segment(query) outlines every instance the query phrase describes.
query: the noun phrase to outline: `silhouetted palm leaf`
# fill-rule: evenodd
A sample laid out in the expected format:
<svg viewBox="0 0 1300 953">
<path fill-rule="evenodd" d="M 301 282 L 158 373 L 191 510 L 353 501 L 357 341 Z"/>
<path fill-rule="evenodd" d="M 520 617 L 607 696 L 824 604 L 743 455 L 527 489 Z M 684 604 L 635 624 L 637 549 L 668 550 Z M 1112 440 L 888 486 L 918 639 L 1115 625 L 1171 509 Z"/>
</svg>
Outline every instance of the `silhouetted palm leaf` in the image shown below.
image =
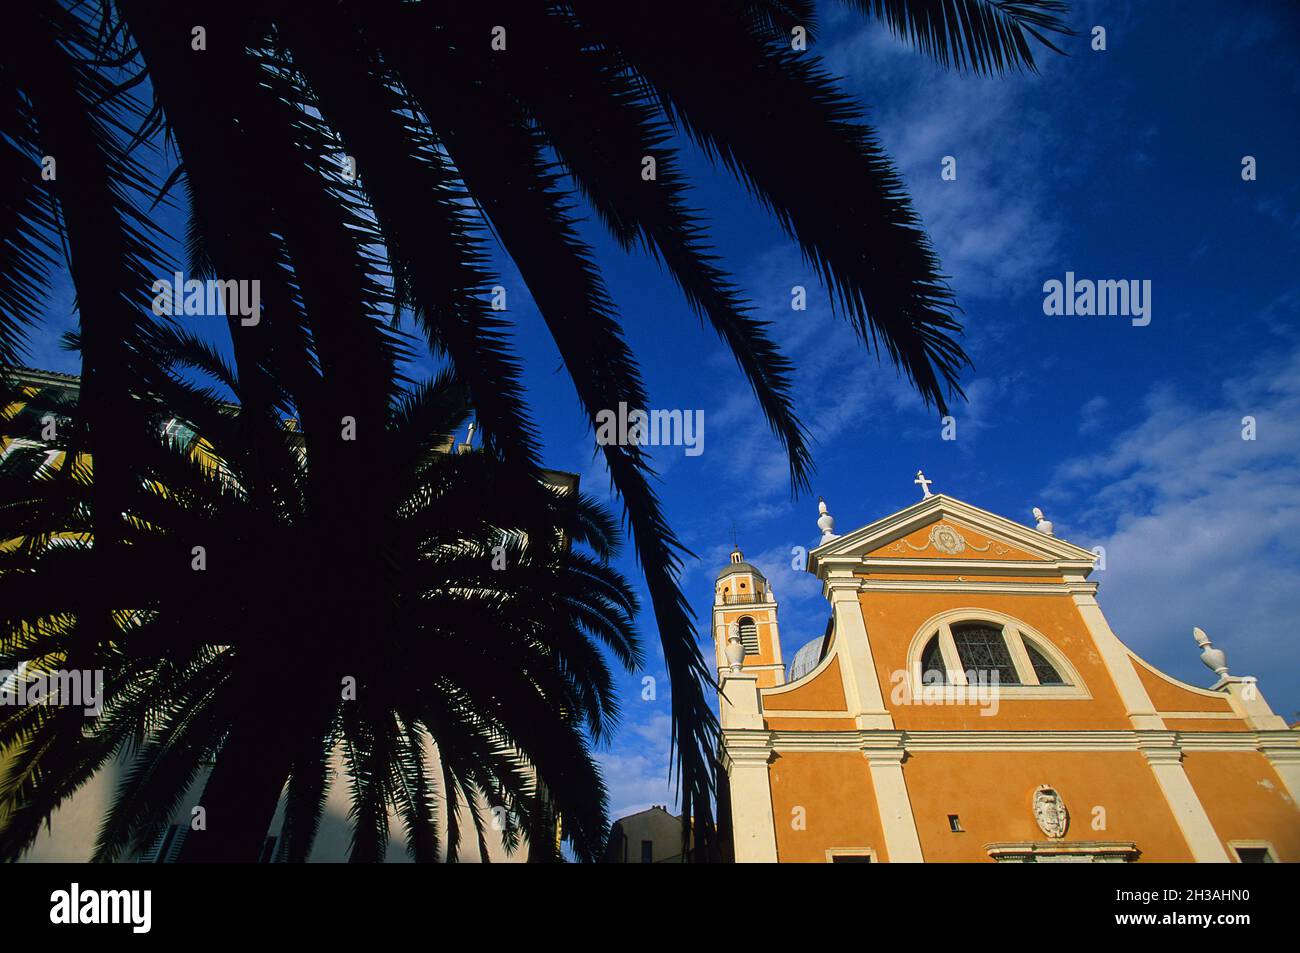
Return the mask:
<svg viewBox="0 0 1300 953">
<path fill-rule="evenodd" d="M 124 566 L 178 587 L 162 612 L 177 633 L 149 618 L 131 620 L 133 644 L 196 653 L 205 645 L 239 646 L 235 608 L 196 605 L 181 534 L 208 533 L 245 572 L 347 598 L 302 599 L 295 622 L 325 658 L 345 658 L 358 631 L 397 623 L 410 608 L 392 599 L 394 564 L 422 534 L 480 541 L 484 526 L 446 505 L 479 462 L 428 465 L 429 421 L 467 403 L 475 411 L 491 468 L 514 467 L 510 498 L 492 517 L 536 541 L 563 519 L 571 537 L 603 557 L 613 523 L 586 504 L 561 513 L 539 488 L 537 448 L 505 315 L 483 300 L 496 281 L 482 239 L 491 230 L 519 270 L 565 363 L 587 421 L 621 403 L 644 408 L 645 389 L 593 251 L 575 228 L 585 200 L 619 243 L 654 255 L 732 352 L 788 457 L 793 489 L 805 489 L 812 462 L 790 395 L 790 365 L 721 264 L 687 190 L 674 136 L 685 135 L 738 178 L 796 242 L 859 337 L 909 379 L 926 402 L 944 411 L 965 365 L 955 300 L 898 177 L 861 113 L 810 53 L 790 47 L 792 29 L 816 30 L 813 0 L 663 0 L 655 5 L 519 0 L 457 5 L 352 0 L 315 7 L 234 0 L 183 5 L 121 0 L 89 5 L 42 0 L 16 7 L 0 40 L 0 225 L 13 239 L 0 249 L 0 364 L 13 363 L 40 316 L 56 247 L 65 250 L 81 313 L 82 405 L 63 442 L 79 466 L 94 452 L 94 480 L 79 482 L 70 466 L 0 511 L 0 522 L 25 538 L 13 559 L 83 560 L 100 584 L 83 594 L 72 626 L 46 635 L 86 664 L 112 664 L 126 623 L 113 609 L 153 595 L 120 574 Z M 232 709 L 229 719 L 163 722 L 149 750 L 166 769 L 139 775 L 101 851 L 112 857 L 163 814 L 186 769 L 167 746 L 192 731 L 221 755 L 208 790 L 244 811 L 242 850 L 259 843 L 259 818 L 290 778 L 289 854 L 303 858 L 316 828 L 327 770 L 320 745 L 348 740 L 357 783 L 357 858 L 375 857 L 387 832 L 378 805 L 398 802 L 409 848 L 423 858 L 435 852 L 427 812 L 432 783 L 412 761 L 421 726 L 456 718 L 450 698 L 489 709 L 492 693 L 465 670 L 463 683 L 408 684 L 361 717 L 339 721 L 324 678 L 265 733 L 267 713 Z M 684 551 L 664 518 L 640 447 L 603 447 L 647 583 L 669 674 L 682 803 L 708 856 L 717 737 L 691 612 L 676 582 Z M 584 747 L 606 731 L 617 706 L 593 656 L 558 630 L 517 632 L 505 600 L 474 597 L 472 613 L 488 612 L 520 669 L 552 687 L 529 717 L 550 719 L 552 733 L 528 739 L 550 796 L 572 805 L 571 844 L 586 857 L 604 795 Z M 850 0 L 942 64 L 988 72 L 1033 68 L 1033 45 L 1065 31 L 1055 0 Z M 192 330 L 148 317 L 150 280 L 161 273 L 158 225 L 136 207 L 188 196 L 186 246 L 191 274 L 260 281 L 262 320 L 225 319 L 232 359 Z M 537 833 L 545 810 L 530 808 L 522 781 L 497 755 L 498 738 L 445 759 L 440 788 L 448 803 L 498 807 L 520 817 L 506 835 Z M 31 795 L 51 751 L 75 772 L 35 798 L 10 844 L 29 843 L 37 820 L 103 758 L 101 748 L 63 738 L 63 720 L 33 716 L 13 738 L 32 738 L 15 789 Z M 636 656 L 617 631 L 628 606 L 598 562 L 574 562 L 569 569 L 588 589 L 566 595 L 568 618 L 628 661 Z M 433 357 L 450 362 L 464 390 L 408 391 L 399 369 L 412 343 L 394 328 L 407 309 Z M 177 446 L 162 454 L 152 435 L 162 413 L 200 423 L 209 463 Z M 274 628 L 259 649 L 262 665 L 289 665 L 303 653 L 302 638 Z M 481 568 L 442 553 L 425 567 L 491 591 Z M 24 453 L 5 463 L 5 488 L 30 486 L 38 464 Z M 221 684 L 236 698 L 257 694 L 256 676 L 238 668 Z M 533 613 L 546 584 L 519 576 L 515 600 Z M 170 162 L 154 179 L 132 150 L 157 148 Z M 359 182 L 343 181 L 335 164 L 343 152 L 357 160 Z M 244 585 L 227 567 L 206 577 L 205 585 Z M 43 182 L 38 160 L 56 154 L 58 178 Z M 508 52 L 490 47 L 495 25 L 508 25 Z M 462 833 L 450 818 L 444 848 L 454 856 Z M 83 541 L 54 552 L 52 538 L 71 531 Z M 202 52 L 189 46 L 194 23 L 207 31 Z M 643 156 L 658 162 L 652 182 L 639 177 Z M 58 600 L 32 576 L 31 599 Z M 147 534 L 122 514 L 177 534 Z M 140 493 L 144 479 L 167 487 L 167 495 Z M 124 712 L 150 704 L 122 694 Z"/>
</svg>

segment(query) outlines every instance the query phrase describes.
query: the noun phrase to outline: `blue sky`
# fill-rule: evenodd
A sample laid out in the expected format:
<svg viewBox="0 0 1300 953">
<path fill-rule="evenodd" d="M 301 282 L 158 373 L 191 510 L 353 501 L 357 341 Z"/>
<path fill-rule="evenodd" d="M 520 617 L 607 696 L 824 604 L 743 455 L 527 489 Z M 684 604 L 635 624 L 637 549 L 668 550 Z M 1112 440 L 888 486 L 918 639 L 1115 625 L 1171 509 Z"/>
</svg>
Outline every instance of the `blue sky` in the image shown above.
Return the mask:
<svg viewBox="0 0 1300 953">
<path fill-rule="evenodd" d="M 734 182 L 691 153 L 687 162 L 725 261 L 795 363 L 797 407 L 816 440 L 814 495 L 791 500 L 785 461 L 733 362 L 653 262 L 625 255 L 587 222 L 655 408 L 704 410 L 704 453 L 688 458 L 679 447 L 654 451 L 671 525 L 700 559 L 688 561 L 683 581 L 699 619 L 706 658 L 712 577 L 727 558 L 734 520 L 745 555 L 768 573 L 778 595 L 785 657 L 822 631 L 828 611 L 813 577 L 790 570 L 791 548 L 816 544 L 816 494 L 825 497 L 843 534 L 917 500 L 912 474 L 923 468 L 936 489 L 1023 523 L 1041 505 L 1063 539 L 1108 551 L 1098 597 L 1116 633 L 1149 661 L 1194 684 L 1210 684 L 1190 635 L 1198 624 L 1226 651 L 1233 674 L 1258 674 L 1263 695 L 1289 720 L 1300 712 L 1300 642 L 1291 610 L 1300 587 L 1300 150 L 1300 16 L 1283 0 L 1222 5 L 1203 2 L 1074 3 L 1066 57 L 1044 54 L 1039 75 L 981 78 L 945 72 L 842 4 L 825 4 L 817 51 L 860 101 L 906 181 L 964 311 L 972 367 L 963 381 L 970 401 L 956 408 L 957 440 L 942 441 L 938 417 L 858 344 L 795 249 Z M 603 761 L 614 817 L 674 798 L 668 780 L 669 691 L 651 612 L 639 620 L 648 655 L 645 671 L 624 677 L 625 723 Z M 515 270 L 501 261 L 547 466 L 582 473 L 584 489 L 603 496 L 608 483 L 571 385 Z M 1151 280 L 1152 321 L 1140 328 L 1121 317 L 1044 316 L 1042 283 L 1069 271 L 1082 278 Z M 58 331 L 71 325 L 72 294 L 65 278 L 52 297 L 51 321 L 31 354 L 35 365 L 75 372 L 77 361 L 54 346 Z M 809 288 L 806 312 L 789 308 L 793 285 Z M 957 181 L 942 181 L 939 164 L 949 154 L 957 159 Z M 1088 47 L 1094 24 L 1107 30 L 1106 52 Z M 1241 440 L 1241 417 L 1257 418 L 1257 440 Z M 657 698 L 641 701 L 644 674 L 657 678 Z M 1257 181 L 1240 178 L 1245 155 L 1257 160 Z M 630 555 L 621 567 L 640 583 Z"/>
</svg>

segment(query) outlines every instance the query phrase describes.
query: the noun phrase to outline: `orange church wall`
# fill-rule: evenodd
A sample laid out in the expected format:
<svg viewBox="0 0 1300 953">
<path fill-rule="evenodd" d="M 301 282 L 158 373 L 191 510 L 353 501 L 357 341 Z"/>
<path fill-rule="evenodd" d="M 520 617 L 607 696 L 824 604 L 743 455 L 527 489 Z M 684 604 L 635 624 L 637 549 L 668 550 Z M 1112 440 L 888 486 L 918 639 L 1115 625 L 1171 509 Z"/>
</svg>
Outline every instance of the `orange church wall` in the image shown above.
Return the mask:
<svg viewBox="0 0 1300 953">
<path fill-rule="evenodd" d="M 764 719 L 764 725 L 769 730 L 796 731 L 842 731 L 855 730 L 856 726 L 854 719 L 850 718 L 770 717 Z"/>
<path fill-rule="evenodd" d="M 864 592 L 858 596 L 885 700 L 898 728 L 917 730 L 1025 730 L 1030 729 L 1129 730 L 1133 725 L 1072 599 L 1067 595 L 1032 595 Z M 982 715 L 980 704 L 950 705 L 896 704 L 892 697 L 897 680 L 893 673 L 904 670 L 908 648 L 915 633 L 929 618 L 943 611 L 973 606 L 1004 613 L 1037 630 L 1071 661 L 1093 698 L 1089 699 L 999 699 L 996 715 Z"/>
<path fill-rule="evenodd" d="M 787 691 L 764 694 L 762 701 L 764 711 L 786 711 L 797 710 L 820 711 L 844 711 L 846 706 L 839 658 L 831 659 L 826 668 L 807 683 Z"/>
<path fill-rule="evenodd" d="M 875 800 L 869 765 L 861 752 L 787 752 L 779 754 L 769 768 L 776 833 L 778 861 L 783 862 L 826 863 L 826 850 L 833 848 L 873 848 L 882 863 L 888 858 Z M 794 824 L 796 807 L 803 808 L 804 830 L 796 830 Z"/>
<path fill-rule="evenodd" d="M 1247 731 L 1251 730 L 1243 720 L 1237 719 L 1222 719 L 1218 718 L 1208 719 L 1176 719 L 1165 717 L 1163 720 L 1166 727 L 1172 730 L 1185 732 L 1224 731 Z"/>
<path fill-rule="evenodd" d="M 1064 842 L 1103 840 L 1133 841 L 1141 852 L 1139 862 L 1191 862 L 1192 856 L 1150 769 L 1140 753 L 1120 751 L 1054 752 L 912 752 L 904 763 L 904 773 L 924 859 L 928 862 L 991 862 L 984 845 L 994 841 L 1047 841 L 1032 817 L 1031 794 L 1039 784 L 1051 784 L 1065 800 L 1071 818 Z M 1106 830 L 1093 830 L 1093 810 L 1097 805 L 1105 809 Z M 964 833 L 954 833 L 949 830 L 948 814 L 958 814 Z"/>
<path fill-rule="evenodd" d="M 1212 824 L 1226 846 L 1230 840 L 1264 840 L 1272 844 L 1281 862 L 1300 862 L 1300 812 L 1290 798 L 1276 773 L 1262 754 L 1247 752 L 1190 752 L 1184 754 L 1184 768 Z"/>
<path fill-rule="evenodd" d="M 1233 708 L 1225 696 L 1209 697 L 1187 689 L 1156 674 L 1139 661 L 1130 659 L 1132 665 L 1157 711 L 1231 712 Z"/>
</svg>

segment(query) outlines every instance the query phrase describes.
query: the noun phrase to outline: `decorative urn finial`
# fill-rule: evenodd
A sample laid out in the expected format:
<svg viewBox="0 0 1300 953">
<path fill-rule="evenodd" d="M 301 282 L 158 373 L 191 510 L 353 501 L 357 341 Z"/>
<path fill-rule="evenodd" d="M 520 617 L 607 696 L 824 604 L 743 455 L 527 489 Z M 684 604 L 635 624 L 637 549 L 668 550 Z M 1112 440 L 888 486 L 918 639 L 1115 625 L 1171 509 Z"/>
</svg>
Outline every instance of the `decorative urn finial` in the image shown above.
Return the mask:
<svg viewBox="0 0 1300 953">
<path fill-rule="evenodd" d="M 1207 634 L 1200 627 L 1193 627 L 1193 634 L 1195 641 L 1202 649 L 1200 657 L 1204 664 L 1222 678 L 1228 677 L 1229 673 L 1226 661 L 1226 655 L 1222 650 L 1215 648 Z"/>
<path fill-rule="evenodd" d="M 826 504 L 823 498 L 819 497 L 818 507 L 819 515 L 817 521 L 817 525 L 822 533 L 820 544 L 824 544 L 837 537 L 834 532 L 835 522 L 834 518 L 829 512 Z"/>
<path fill-rule="evenodd" d="M 476 429 L 476 421 L 471 421 L 468 426 L 466 438 L 464 442 L 457 448 L 459 453 L 465 453 L 469 452 L 473 449 L 472 444 Z"/>
<path fill-rule="evenodd" d="M 730 625 L 726 649 L 726 653 L 731 672 L 738 673 L 742 670 L 743 660 L 745 653 L 745 649 L 740 633 L 740 626 L 738 620 Z"/>
<path fill-rule="evenodd" d="M 1036 521 L 1036 529 L 1046 535 L 1050 536 L 1054 535 L 1054 526 L 1052 522 L 1046 519 L 1042 510 L 1038 507 L 1032 507 L 1032 513 Z"/>
</svg>

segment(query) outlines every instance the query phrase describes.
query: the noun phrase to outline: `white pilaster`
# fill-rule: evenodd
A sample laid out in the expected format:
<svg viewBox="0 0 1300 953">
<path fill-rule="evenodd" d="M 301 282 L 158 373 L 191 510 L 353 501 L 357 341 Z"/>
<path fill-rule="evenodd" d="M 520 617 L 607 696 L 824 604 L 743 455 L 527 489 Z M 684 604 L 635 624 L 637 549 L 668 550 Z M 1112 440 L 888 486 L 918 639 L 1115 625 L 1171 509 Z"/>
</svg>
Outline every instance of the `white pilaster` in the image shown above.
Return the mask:
<svg viewBox="0 0 1300 953">
<path fill-rule="evenodd" d="M 875 798 L 884 835 L 889 863 L 918 863 L 924 861 L 904 776 L 902 765 L 905 756 L 900 733 L 891 736 L 871 739 L 887 746 L 865 748 L 864 753 L 869 762 Z"/>
<path fill-rule="evenodd" d="M 1182 753 L 1175 743 L 1173 732 L 1143 732 L 1139 740 L 1139 747 L 1146 759 L 1191 851 L 1195 862 L 1229 862 L 1229 857 L 1182 765 Z"/>
<path fill-rule="evenodd" d="M 1293 805 L 1300 812 L 1300 751 L 1295 736 L 1297 732 L 1288 730 L 1284 732 L 1261 734 L 1259 749 L 1276 772 L 1291 798 Z"/>
<path fill-rule="evenodd" d="M 856 727 L 863 729 L 893 729 L 893 718 L 886 709 L 859 599 L 860 582 L 851 570 L 830 570 L 824 584 L 824 592 L 833 607 L 836 650 L 839 657 L 848 713 L 855 715 Z"/>
</svg>

